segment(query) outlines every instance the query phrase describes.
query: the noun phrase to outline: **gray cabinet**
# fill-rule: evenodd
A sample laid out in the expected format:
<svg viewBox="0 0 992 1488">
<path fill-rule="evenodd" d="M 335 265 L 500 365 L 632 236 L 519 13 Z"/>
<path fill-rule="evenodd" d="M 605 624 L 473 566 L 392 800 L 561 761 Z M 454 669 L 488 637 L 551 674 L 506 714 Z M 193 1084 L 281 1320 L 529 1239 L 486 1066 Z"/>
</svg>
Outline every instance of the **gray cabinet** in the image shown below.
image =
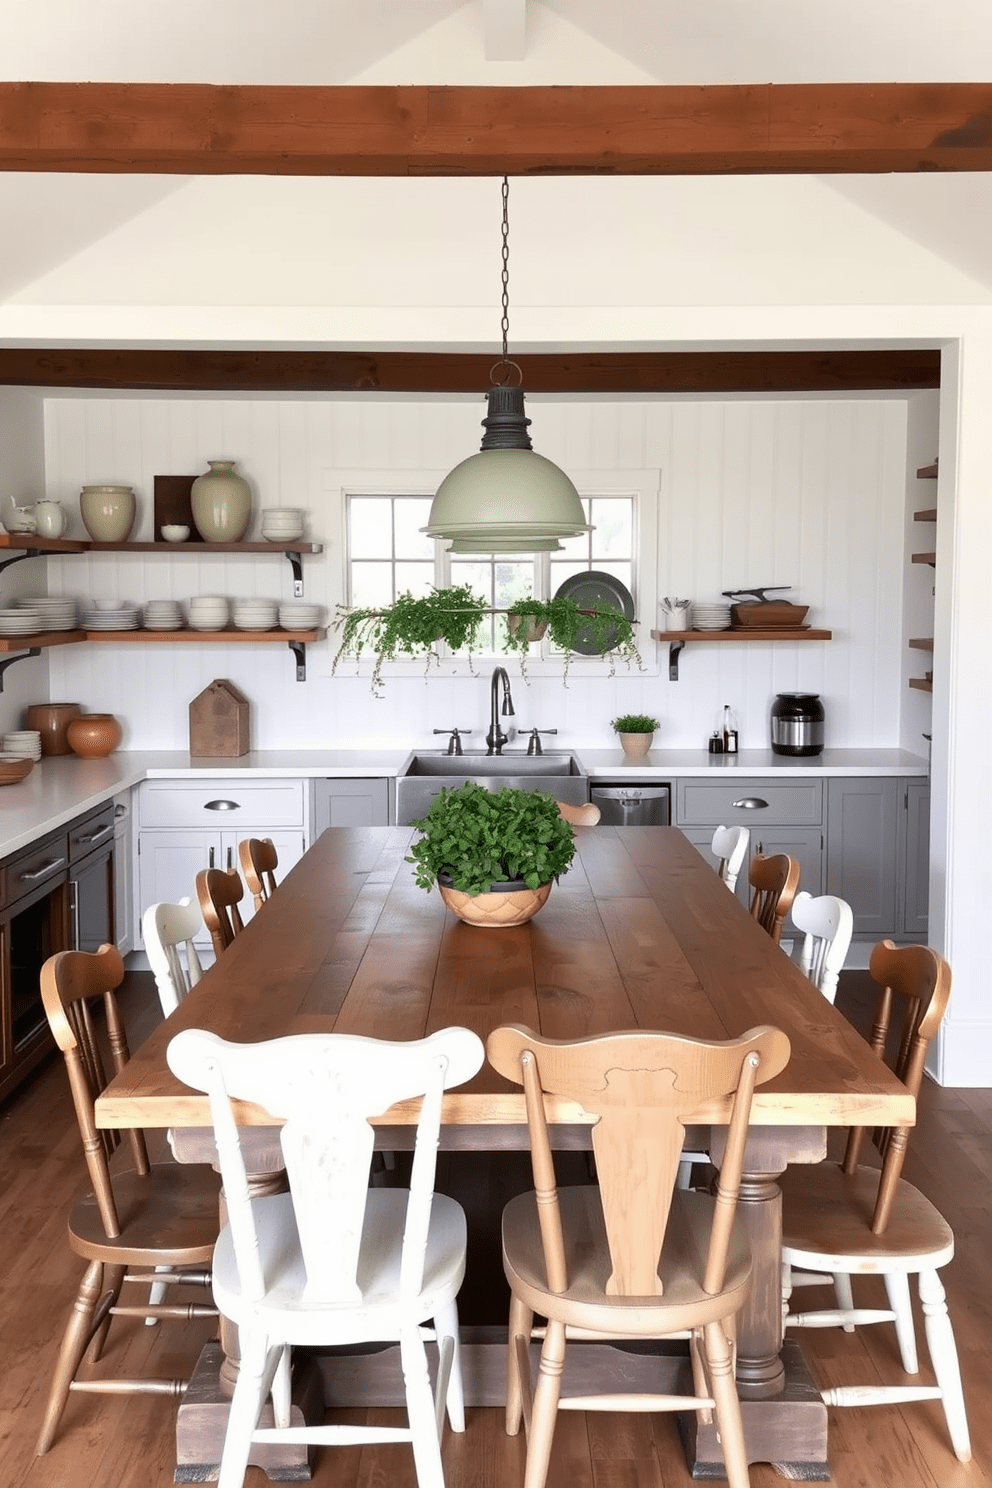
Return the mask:
<svg viewBox="0 0 992 1488">
<path fill-rule="evenodd" d="M 930 789 L 928 780 L 912 779 L 900 782 L 903 790 L 904 851 L 902 857 L 904 868 L 904 884 L 902 898 L 903 918 L 902 929 L 906 936 L 925 940 L 928 932 L 929 869 L 930 855 Z"/>
<path fill-rule="evenodd" d="M 745 904 L 749 901 L 748 869 L 755 853 L 769 856 L 786 852 L 800 863 L 800 887 L 815 895 L 823 892 L 823 816 L 824 782 L 821 778 L 777 780 L 761 777 L 735 777 L 731 780 L 685 778 L 677 782 L 675 797 L 675 822 L 708 859 L 714 827 L 721 825 L 746 825 L 750 832 L 749 853 L 738 879 L 737 894 Z"/>
<path fill-rule="evenodd" d="M 384 778 L 327 778 L 314 782 L 314 829 L 316 837 L 329 827 L 350 826 L 384 826 L 390 823 L 389 789 L 390 781 Z"/>
<path fill-rule="evenodd" d="M 869 778 L 831 778 L 828 783 L 826 891 L 844 898 L 852 907 L 855 935 L 874 940 L 885 937 L 922 939 L 926 937 L 929 871 L 929 787 L 925 779 Z"/>
</svg>

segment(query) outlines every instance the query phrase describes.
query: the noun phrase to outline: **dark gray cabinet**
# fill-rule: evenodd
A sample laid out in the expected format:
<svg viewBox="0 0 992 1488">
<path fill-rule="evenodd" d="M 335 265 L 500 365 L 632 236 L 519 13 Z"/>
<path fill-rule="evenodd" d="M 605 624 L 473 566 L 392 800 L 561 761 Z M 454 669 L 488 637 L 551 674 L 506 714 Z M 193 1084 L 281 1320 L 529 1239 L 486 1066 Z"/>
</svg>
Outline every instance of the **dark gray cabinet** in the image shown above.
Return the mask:
<svg viewBox="0 0 992 1488">
<path fill-rule="evenodd" d="M 930 782 L 923 780 L 907 780 L 900 783 L 904 786 L 903 806 L 904 838 L 904 885 L 902 897 L 903 913 L 903 931 L 909 937 L 925 939 L 928 933 L 929 870 L 930 858 Z"/>
<path fill-rule="evenodd" d="M 750 831 L 749 852 L 738 879 L 737 894 L 744 904 L 749 902 L 748 872 L 752 858 L 759 852 L 767 856 L 785 853 L 800 861 L 800 887 L 815 895 L 823 892 L 823 816 L 824 782 L 822 778 L 778 780 L 761 777 L 735 777 L 723 781 L 690 777 L 677 781 L 675 793 L 675 822 L 708 859 L 713 832 L 717 825 L 745 825 Z"/>
<path fill-rule="evenodd" d="M 929 865 L 929 788 L 926 780 L 886 777 L 856 778 L 833 777 L 828 781 L 826 891 L 844 898 L 852 906 L 855 935 L 875 939 L 886 937 L 922 939 L 926 937 Z"/>
</svg>

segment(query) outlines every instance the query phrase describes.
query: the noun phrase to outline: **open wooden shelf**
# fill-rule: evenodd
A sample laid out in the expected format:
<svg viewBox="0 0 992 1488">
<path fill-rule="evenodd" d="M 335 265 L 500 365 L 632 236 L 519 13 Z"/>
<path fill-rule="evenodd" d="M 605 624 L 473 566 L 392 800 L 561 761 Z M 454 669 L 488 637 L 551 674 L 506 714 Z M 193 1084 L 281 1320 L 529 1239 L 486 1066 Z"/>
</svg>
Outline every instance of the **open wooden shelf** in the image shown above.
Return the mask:
<svg viewBox="0 0 992 1488">
<path fill-rule="evenodd" d="M 924 678 L 909 678 L 909 688 L 919 690 L 926 692 L 932 693 L 932 681 Z"/>
<path fill-rule="evenodd" d="M 203 631 L 194 629 L 160 630 L 135 629 L 119 631 L 85 631 L 82 638 L 92 643 L 136 644 L 161 643 L 196 644 L 223 643 L 309 643 L 321 639 L 326 633 L 323 629 L 305 630 L 272 629 L 268 630 L 240 630 L 230 626 L 215 630 Z"/>
<path fill-rule="evenodd" d="M 914 513 L 913 521 L 921 522 L 935 522 L 937 519 L 937 508 L 931 508 L 929 509 L 921 510 Z"/>
<path fill-rule="evenodd" d="M 41 649 L 84 642 L 87 638 L 87 633 L 82 630 L 64 630 L 24 635 L 0 635 L 0 653 L 8 654 L 29 649 Z"/>
<path fill-rule="evenodd" d="M 916 474 L 918 479 L 938 479 L 938 463 L 935 461 L 930 465 L 918 468 Z"/>
<path fill-rule="evenodd" d="M 936 561 L 936 556 L 935 552 L 912 553 L 911 560 L 913 564 L 924 564 L 935 567 Z"/>
<path fill-rule="evenodd" d="M 652 639 L 669 643 L 669 680 L 678 680 L 678 664 L 681 651 L 686 643 L 698 643 L 816 641 L 828 640 L 832 638 L 831 630 L 808 628 L 796 629 L 743 627 L 735 630 L 650 631 Z"/>
<path fill-rule="evenodd" d="M 930 637 L 912 638 L 907 642 L 910 648 L 933 652 L 934 647 L 934 639 Z"/>
<path fill-rule="evenodd" d="M 318 554 L 324 550 L 322 544 L 298 540 L 282 542 L 256 541 L 225 543 L 194 541 L 171 543 L 163 541 L 107 543 L 85 540 L 43 538 L 31 533 L 14 533 L 0 532 L 0 549 L 27 550 L 56 554 L 77 554 L 87 552 L 148 553 L 162 553 L 176 556 L 191 553 L 204 557 L 217 553 L 238 553 L 257 554 L 269 552 L 284 553 Z"/>
</svg>

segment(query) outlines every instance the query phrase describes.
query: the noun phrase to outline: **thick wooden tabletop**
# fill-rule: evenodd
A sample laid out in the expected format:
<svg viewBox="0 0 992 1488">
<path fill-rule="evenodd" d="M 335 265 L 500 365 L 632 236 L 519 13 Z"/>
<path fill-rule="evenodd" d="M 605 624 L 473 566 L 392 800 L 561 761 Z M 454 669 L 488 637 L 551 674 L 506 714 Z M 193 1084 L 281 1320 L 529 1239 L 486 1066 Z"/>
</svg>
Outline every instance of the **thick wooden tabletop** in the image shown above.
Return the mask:
<svg viewBox="0 0 992 1488">
<path fill-rule="evenodd" d="M 577 858 L 534 921 L 514 928 L 484 929 L 467 926 L 446 911 L 437 892 L 417 889 L 405 857 L 415 836 L 411 828 L 333 828 L 324 833 L 173 1015 L 160 1025 L 96 1104 L 100 1126 L 208 1126 L 208 1102 L 179 1083 L 166 1068 L 165 1051 L 170 1038 L 183 1027 L 204 1027 L 235 1041 L 256 1041 L 293 1033 L 337 1031 L 407 1041 L 451 1023 L 471 1027 L 482 1037 L 503 1022 L 521 1022 L 552 1038 L 573 1038 L 613 1030 L 649 1028 L 720 1040 L 764 1023 L 781 1027 L 792 1041 L 792 1057 L 786 1070 L 754 1096 L 753 1123 L 783 1126 L 912 1123 L 916 1103 L 853 1029 L 760 929 L 681 832 L 673 827 L 577 828 Z M 522 1094 L 485 1065 L 473 1082 L 445 1096 L 446 1123 L 473 1125 L 522 1124 Z M 416 1109 L 396 1106 L 387 1114 L 390 1125 L 413 1121 Z M 583 1119 L 564 1101 L 551 1115 L 562 1123 Z M 265 1113 L 245 1105 L 238 1119 L 271 1124 Z M 698 1121 L 722 1121 L 725 1111 L 700 1109 Z"/>
</svg>

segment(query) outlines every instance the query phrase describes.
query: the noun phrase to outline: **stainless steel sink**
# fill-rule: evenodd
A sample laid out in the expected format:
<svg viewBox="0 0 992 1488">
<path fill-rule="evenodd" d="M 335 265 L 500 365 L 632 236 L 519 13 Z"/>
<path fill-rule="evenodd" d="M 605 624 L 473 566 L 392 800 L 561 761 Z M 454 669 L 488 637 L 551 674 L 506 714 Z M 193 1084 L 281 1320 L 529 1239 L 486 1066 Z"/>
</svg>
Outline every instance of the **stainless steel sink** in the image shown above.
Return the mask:
<svg viewBox="0 0 992 1488">
<path fill-rule="evenodd" d="M 399 824 L 408 824 L 424 816 L 433 798 L 444 788 L 455 788 L 470 780 L 493 792 L 506 787 L 543 791 L 561 800 L 580 805 L 588 800 L 588 777 L 572 754 L 563 752 L 528 755 L 522 751 L 491 755 L 467 752 L 461 755 L 427 753 L 414 755 L 396 783 L 396 819 Z"/>
</svg>

